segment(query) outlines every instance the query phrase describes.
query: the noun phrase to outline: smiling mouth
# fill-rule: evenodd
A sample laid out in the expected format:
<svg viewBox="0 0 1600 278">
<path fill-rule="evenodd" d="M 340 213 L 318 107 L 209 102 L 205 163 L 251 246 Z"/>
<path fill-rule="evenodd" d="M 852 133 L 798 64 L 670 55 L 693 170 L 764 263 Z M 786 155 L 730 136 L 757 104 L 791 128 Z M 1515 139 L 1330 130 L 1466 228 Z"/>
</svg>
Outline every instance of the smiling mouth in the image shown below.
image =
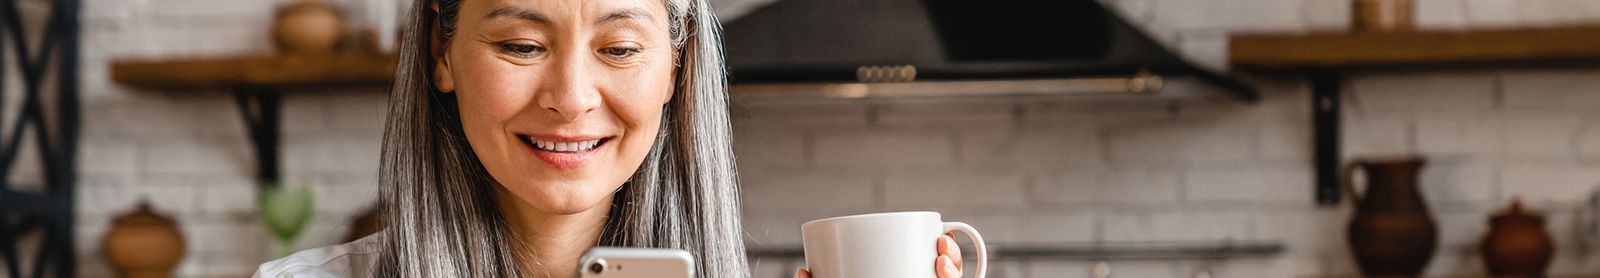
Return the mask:
<svg viewBox="0 0 1600 278">
<path fill-rule="evenodd" d="M 516 135 L 522 142 L 537 150 L 558 153 L 581 153 L 590 151 L 598 148 L 603 145 L 611 139 L 611 137 L 582 141 L 568 142 L 545 141 L 536 139 L 526 135 Z"/>
</svg>

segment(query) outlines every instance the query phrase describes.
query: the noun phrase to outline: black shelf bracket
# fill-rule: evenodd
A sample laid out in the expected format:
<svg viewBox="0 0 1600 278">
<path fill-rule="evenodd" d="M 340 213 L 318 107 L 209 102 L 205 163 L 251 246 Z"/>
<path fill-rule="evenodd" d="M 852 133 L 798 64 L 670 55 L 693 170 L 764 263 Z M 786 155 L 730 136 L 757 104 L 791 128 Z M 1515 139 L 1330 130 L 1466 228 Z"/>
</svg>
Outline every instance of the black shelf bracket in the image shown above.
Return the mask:
<svg viewBox="0 0 1600 278">
<path fill-rule="evenodd" d="M 258 164 L 258 181 L 264 186 L 275 186 L 281 178 L 279 158 L 280 158 L 280 125 L 281 93 L 275 89 L 244 87 L 235 87 L 234 96 L 252 143 Z"/>
<path fill-rule="evenodd" d="M 1316 201 L 1318 205 L 1327 206 L 1337 205 L 1341 200 L 1340 177 L 1341 160 L 1340 145 L 1341 83 L 1343 79 L 1338 73 L 1323 70 L 1309 72 L 1312 94 L 1314 142 L 1315 187 Z"/>
</svg>

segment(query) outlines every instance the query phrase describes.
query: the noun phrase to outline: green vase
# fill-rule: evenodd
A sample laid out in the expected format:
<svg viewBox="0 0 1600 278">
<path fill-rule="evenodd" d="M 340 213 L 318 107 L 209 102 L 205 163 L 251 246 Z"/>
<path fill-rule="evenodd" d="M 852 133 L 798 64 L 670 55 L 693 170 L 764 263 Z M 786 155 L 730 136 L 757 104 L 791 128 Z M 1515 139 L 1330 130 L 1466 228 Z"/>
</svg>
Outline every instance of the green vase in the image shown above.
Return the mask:
<svg viewBox="0 0 1600 278">
<path fill-rule="evenodd" d="M 292 253 L 295 240 L 303 230 L 310 219 L 313 211 L 313 195 L 309 186 L 292 186 L 285 184 L 266 184 L 260 191 L 258 205 L 258 212 L 263 223 L 276 239 L 278 244 L 278 256 L 286 256 Z"/>
</svg>

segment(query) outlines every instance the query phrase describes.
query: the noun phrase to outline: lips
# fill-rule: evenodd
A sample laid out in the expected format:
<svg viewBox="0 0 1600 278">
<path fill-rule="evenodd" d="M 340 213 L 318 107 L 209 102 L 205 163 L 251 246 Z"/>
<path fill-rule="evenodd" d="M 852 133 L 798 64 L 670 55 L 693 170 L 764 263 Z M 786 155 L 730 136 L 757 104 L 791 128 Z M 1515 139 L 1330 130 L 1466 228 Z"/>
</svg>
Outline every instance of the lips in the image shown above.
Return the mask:
<svg viewBox="0 0 1600 278">
<path fill-rule="evenodd" d="M 577 137 L 543 136 L 518 134 L 517 137 L 531 150 L 534 155 L 544 162 L 559 169 L 570 169 L 579 167 L 591 158 L 613 138 L 609 137 Z"/>
</svg>

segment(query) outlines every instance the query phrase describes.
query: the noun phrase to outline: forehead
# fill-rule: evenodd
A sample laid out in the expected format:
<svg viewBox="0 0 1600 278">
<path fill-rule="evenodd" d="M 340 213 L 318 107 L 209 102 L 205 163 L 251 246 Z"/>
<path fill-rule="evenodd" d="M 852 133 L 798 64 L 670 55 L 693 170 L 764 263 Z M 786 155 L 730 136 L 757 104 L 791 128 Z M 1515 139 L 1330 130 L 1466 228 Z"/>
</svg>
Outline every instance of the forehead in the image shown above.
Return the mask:
<svg viewBox="0 0 1600 278">
<path fill-rule="evenodd" d="M 668 15 L 663 0 L 463 0 L 461 11 L 462 18 L 479 18 L 488 19 L 498 17 L 525 18 L 540 17 L 556 25 L 564 25 L 576 22 L 600 20 L 604 18 L 617 19 L 634 19 L 644 21 L 655 21 L 664 23 Z"/>
</svg>

